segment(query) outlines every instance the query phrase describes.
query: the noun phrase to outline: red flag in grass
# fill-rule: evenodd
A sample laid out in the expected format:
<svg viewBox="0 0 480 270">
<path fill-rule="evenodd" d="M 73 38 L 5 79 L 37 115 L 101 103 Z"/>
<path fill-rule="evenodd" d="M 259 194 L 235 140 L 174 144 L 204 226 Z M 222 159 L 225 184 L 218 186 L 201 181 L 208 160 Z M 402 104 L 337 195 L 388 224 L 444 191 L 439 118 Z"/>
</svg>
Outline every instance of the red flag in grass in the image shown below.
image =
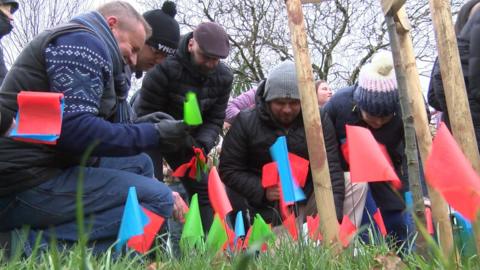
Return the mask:
<svg viewBox="0 0 480 270">
<path fill-rule="evenodd" d="M 206 166 L 206 158 L 204 154 L 202 149 L 195 147 L 193 147 L 194 155 L 189 162 L 183 164 L 178 167 L 172 174 L 172 176 L 177 177 L 184 177 L 186 174 L 188 169 L 190 171 L 189 172 L 188 176 L 192 179 L 199 181 L 200 181 L 201 173 L 202 171 L 206 171 L 207 167 Z"/>
<path fill-rule="evenodd" d="M 436 136 L 433 142 L 431 152 L 426 161 L 426 166 L 425 170 L 427 182 L 440 193 L 451 206 L 470 221 L 474 221 L 480 208 L 480 178 L 476 173 L 448 130 L 443 122 L 439 128 Z"/>
<path fill-rule="evenodd" d="M 344 247 L 347 247 L 356 232 L 356 227 L 346 214 L 344 216 L 342 222 L 339 229 L 339 237 L 341 242 Z"/>
<path fill-rule="evenodd" d="M 317 214 L 315 217 L 309 216 L 307 216 L 307 226 L 310 239 L 311 239 L 314 241 L 320 241 L 324 238 L 323 237 L 318 229 L 319 227 L 319 217 Z"/>
<path fill-rule="evenodd" d="M 387 235 L 387 231 L 379 208 L 377 208 L 377 210 L 373 216 L 373 220 L 374 219 L 376 223 L 379 228 L 381 234 L 385 237 Z"/>
<path fill-rule="evenodd" d="M 381 148 L 369 130 L 363 127 L 346 125 L 346 130 L 348 145 L 348 153 L 351 177 L 351 181 L 355 183 L 362 182 L 374 182 L 391 181 L 393 186 L 398 189 L 401 188 L 401 183 L 392 166 L 391 161 L 386 157 L 385 152 Z"/>
<path fill-rule="evenodd" d="M 147 252 L 150 248 L 154 240 L 157 233 L 160 229 L 165 221 L 164 218 L 143 207 L 141 208 L 148 217 L 150 221 L 144 228 L 144 235 L 137 235 L 130 238 L 127 243 L 127 246 L 134 249 L 138 252 L 143 254 Z"/>
<path fill-rule="evenodd" d="M 292 213 L 290 213 L 286 219 L 283 222 L 284 227 L 286 228 L 292 237 L 293 240 L 297 240 L 298 238 L 298 233 L 296 224 L 295 215 Z"/>
<path fill-rule="evenodd" d="M 426 207 L 425 210 L 425 217 L 427 232 L 431 235 L 435 234 L 434 233 L 434 228 L 432 218 L 432 213 L 430 207 Z"/>
<path fill-rule="evenodd" d="M 227 214 L 232 211 L 232 207 L 228 197 L 226 193 L 225 187 L 218 174 L 216 167 L 212 167 L 209 174 L 208 183 L 208 193 L 210 201 L 214 210 L 220 217 L 222 221 L 226 218 Z"/>
</svg>

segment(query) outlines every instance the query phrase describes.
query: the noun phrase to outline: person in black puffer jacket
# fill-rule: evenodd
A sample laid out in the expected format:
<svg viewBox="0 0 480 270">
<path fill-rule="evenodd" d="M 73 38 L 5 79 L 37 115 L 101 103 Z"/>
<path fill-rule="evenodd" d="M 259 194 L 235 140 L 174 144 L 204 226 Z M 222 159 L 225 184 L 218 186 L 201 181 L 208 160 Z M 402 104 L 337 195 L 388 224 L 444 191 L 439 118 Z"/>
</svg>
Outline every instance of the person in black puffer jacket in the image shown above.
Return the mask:
<svg viewBox="0 0 480 270">
<path fill-rule="evenodd" d="M 346 142 L 346 125 L 361 126 L 369 129 L 376 141 L 385 146 L 394 168 L 402 183 L 402 190 L 394 191 L 389 182 L 381 182 L 369 183 L 370 194 L 381 212 L 386 226 L 387 232 L 401 241 L 407 240 L 408 235 L 413 229 L 413 224 L 408 213 L 405 211 L 404 194 L 409 188 L 408 179 L 404 163 L 406 157 L 404 151 L 404 130 L 398 97 L 397 86 L 391 53 L 387 52 L 381 52 L 374 56 L 371 63 L 364 65 L 360 71 L 358 84 L 338 90 L 324 107 L 335 128 L 338 143 L 341 148 Z M 349 171 L 349 166 L 342 154 L 342 167 L 344 171 Z"/>
<path fill-rule="evenodd" d="M 472 0 L 463 5 L 460 11 L 455 25 L 455 29 L 457 36 L 457 42 L 465 84 L 477 142 L 477 146 L 480 151 L 480 144 L 478 143 L 480 136 L 480 12 L 477 11 L 480 9 L 480 0 Z M 450 128 L 450 123 L 440 68 L 440 64 L 437 58 L 434 64 L 431 75 L 431 79 L 428 91 L 428 103 L 437 110 L 443 112 L 442 118 Z"/>
<path fill-rule="evenodd" d="M 227 57 L 229 52 L 229 44 L 228 37 L 224 29 L 216 23 L 208 22 L 199 24 L 193 32 L 187 34 L 181 38 L 179 48 L 174 56 L 170 56 L 162 63 L 156 66 L 146 74 L 138 94 L 133 102 L 133 109 L 137 115 L 141 116 L 155 112 L 163 112 L 177 119 L 183 119 L 183 107 L 186 93 L 190 91 L 196 93 L 204 123 L 192 128 L 183 148 L 170 154 L 161 155 L 157 150 L 147 152 L 154 162 L 156 179 L 162 179 L 162 157 L 166 160 L 174 171 L 181 165 L 189 161 L 193 156 L 192 146 L 201 147 L 206 155 L 215 144 L 222 127 L 225 116 L 225 112 L 232 87 L 233 75 L 229 68 L 218 59 Z M 185 177 L 181 179 L 189 195 L 198 194 L 204 228 L 208 229 L 213 218 L 213 214 L 208 197 L 206 175 L 200 182 Z"/>
<path fill-rule="evenodd" d="M 241 210 L 245 215 L 248 210 L 247 220 L 258 213 L 269 223 L 276 225 L 282 223 L 278 206 L 279 193 L 277 187 L 264 189 L 261 182 L 263 165 L 272 162 L 269 149 L 280 136 L 286 136 L 288 151 L 303 158 L 308 160 L 308 151 L 300 104 L 295 68 L 294 62 L 289 61 L 280 64 L 272 70 L 267 80 L 260 83 L 256 96 L 256 107 L 240 112 L 233 123 L 224 140 L 219 163 L 219 172 L 222 180 L 226 185 L 229 197 L 235 212 Z M 340 221 L 343 216 L 343 203 L 345 195 L 345 187 L 343 173 L 340 166 L 338 150 L 333 126 L 327 117 L 322 114 L 322 123 L 337 217 Z M 313 187 L 311 171 L 310 170 L 303 190 L 307 198 L 313 194 Z"/>
</svg>

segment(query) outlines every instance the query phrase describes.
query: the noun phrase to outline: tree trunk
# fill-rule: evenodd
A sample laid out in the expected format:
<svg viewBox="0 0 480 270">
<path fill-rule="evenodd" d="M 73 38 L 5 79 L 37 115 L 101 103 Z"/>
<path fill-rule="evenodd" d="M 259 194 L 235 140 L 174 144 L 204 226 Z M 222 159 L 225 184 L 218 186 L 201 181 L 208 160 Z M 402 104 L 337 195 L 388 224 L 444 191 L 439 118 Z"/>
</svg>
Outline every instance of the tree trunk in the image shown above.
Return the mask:
<svg viewBox="0 0 480 270">
<path fill-rule="evenodd" d="M 308 49 L 304 18 L 300 0 L 286 0 L 286 4 L 294 54 L 300 96 L 310 162 L 313 179 L 315 199 L 318 212 L 320 219 L 320 227 L 326 246 L 338 243 L 338 223 L 336 214 L 329 171 L 321 122 L 319 109 L 315 92 L 313 78 L 313 72 Z"/>
</svg>

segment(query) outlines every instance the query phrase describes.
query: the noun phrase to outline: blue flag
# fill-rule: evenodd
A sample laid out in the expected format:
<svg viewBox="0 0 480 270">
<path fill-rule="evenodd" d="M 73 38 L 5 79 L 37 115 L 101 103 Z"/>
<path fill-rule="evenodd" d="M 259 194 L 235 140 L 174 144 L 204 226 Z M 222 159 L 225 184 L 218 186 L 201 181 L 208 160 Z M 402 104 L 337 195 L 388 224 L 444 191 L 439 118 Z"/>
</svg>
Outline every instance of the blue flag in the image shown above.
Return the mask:
<svg viewBox="0 0 480 270">
<path fill-rule="evenodd" d="M 288 157 L 288 151 L 285 136 L 280 136 L 276 141 L 270 148 L 270 153 L 273 160 L 277 163 L 280 179 L 282 191 L 284 198 L 284 202 L 289 203 L 299 201 L 306 199 L 305 195 L 300 187 L 296 183 L 293 179 L 293 175 Z"/>
<path fill-rule="evenodd" d="M 138 201 L 136 192 L 136 188 L 132 186 L 129 189 L 128 195 L 123 214 L 119 232 L 117 239 L 116 248 L 117 251 L 120 251 L 122 247 L 130 238 L 134 236 L 141 235 L 144 233 L 144 227 L 150 222 L 148 217 L 141 208 Z"/>
<path fill-rule="evenodd" d="M 236 216 L 235 225 L 235 233 L 234 244 L 236 245 L 238 238 L 242 236 L 245 236 L 245 230 L 243 218 L 242 213 L 242 211 L 238 211 Z"/>
</svg>

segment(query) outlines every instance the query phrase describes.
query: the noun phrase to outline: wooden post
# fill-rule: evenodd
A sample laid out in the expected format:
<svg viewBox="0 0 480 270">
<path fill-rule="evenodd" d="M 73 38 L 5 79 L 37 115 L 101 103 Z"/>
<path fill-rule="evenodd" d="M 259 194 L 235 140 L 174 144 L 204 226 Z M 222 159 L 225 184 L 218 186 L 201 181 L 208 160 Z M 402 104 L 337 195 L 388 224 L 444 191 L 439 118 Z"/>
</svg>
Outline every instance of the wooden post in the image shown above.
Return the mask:
<svg viewBox="0 0 480 270">
<path fill-rule="evenodd" d="M 320 226 L 324 241 L 328 245 L 336 244 L 338 241 L 338 223 L 336 214 L 326 153 L 318 103 L 315 92 L 312 67 L 308 49 L 304 18 L 300 0 L 286 0 L 286 5 L 295 61 L 301 104 L 310 162 L 313 179 L 315 199 L 318 212 L 320 219 Z"/>
<path fill-rule="evenodd" d="M 432 138 L 428 124 L 428 118 L 418 73 L 410 31 L 410 26 L 405 8 L 402 4 L 399 10 L 384 10 L 385 14 L 394 16 L 395 22 L 395 27 L 400 48 L 400 54 L 405 76 L 407 96 L 410 110 L 413 115 L 413 121 L 415 128 L 417 140 L 421 158 L 424 166 L 431 149 L 432 142 Z M 447 257 L 454 249 L 452 229 L 448 211 L 448 205 L 441 195 L 428 185 L 427 185 L 431 202 L 432 214 L 433 218 L 437 225 L 440 244 L 443 254 Z M 415 207 L 415 211 L 418 217 L 424 211 L 423 200 L 419 201 L 418 194 L 414 197 Z"/>
<path fill-rule="evenodd" d="M 437 44 L 440 67 L 449 117 L 453 136 L 467 158 L 471 163 L 476 172 L 480 174 L 480 157 L 473 127 L 472 119 L 467 96 L 465 84 L 461 66 L 456 37 L 453 26 L 449 2 L 448 0 L 430 0 L 430 6 Z M 480 255 L 480 222 L 474 222 L 474 226 L 476 233 L 476 239 L 477 251 Z"/>
</svg>

